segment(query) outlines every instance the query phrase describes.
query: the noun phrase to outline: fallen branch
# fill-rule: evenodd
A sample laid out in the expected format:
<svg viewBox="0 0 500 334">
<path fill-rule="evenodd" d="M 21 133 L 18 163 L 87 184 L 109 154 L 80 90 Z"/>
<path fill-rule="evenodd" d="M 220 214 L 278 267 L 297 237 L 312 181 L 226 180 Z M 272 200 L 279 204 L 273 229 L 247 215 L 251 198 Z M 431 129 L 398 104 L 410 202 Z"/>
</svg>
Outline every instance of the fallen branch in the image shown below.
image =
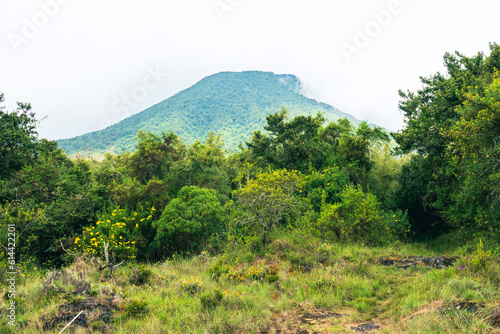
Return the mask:
<svg viewBox="0 0 500 334">
<path fill-rule="evenodd" d="M 75 321 L 81 314 L 82 312 L 83 314 L 83 310 L 81 311 L 66 325 L 58 334 L 64 333 L 62 332 Z"/>
<path fill-rule="evenodd" d="M 124 259 L 123 261 L 115 265 L 109 264 L 107 264 L 99 268 L 99 271 L 101 271 L 109 267 L 110 269 L 111 267 L 111 274 L 113 274 L 114 270 L 118 267 L 124 263 Z"/>
</svg>

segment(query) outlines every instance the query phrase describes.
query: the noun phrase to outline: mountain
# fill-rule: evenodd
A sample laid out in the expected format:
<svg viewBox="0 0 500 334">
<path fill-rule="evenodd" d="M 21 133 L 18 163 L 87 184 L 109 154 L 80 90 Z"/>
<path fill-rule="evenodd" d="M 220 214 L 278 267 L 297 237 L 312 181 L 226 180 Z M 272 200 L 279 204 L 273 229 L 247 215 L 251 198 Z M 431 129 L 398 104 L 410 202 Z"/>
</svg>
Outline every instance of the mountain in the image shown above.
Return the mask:
<svg viewBox="0 0 500 334">
<path fill-rule="evenodd" d="M 223 72 L 206 77 L 191 87 L 149 108 L 104 129 L 68 139 L 58 140 L 59 146 L 65 150 L 70 156 L 78 153 L 84 156 L 95 156 L 106 152 L 119 153 L 135 148 L 137 134 L 139 130 L 156 133 L 173 131 L 189 144 L 198 139 L 203 141 L 209 132 L 220 133 L 227 149 L 234 150 L 241 143 L 249 140 L 253 132 L 262 129 L 266 122 L 265 116 L 279 111 L 283 107 L 287 109 L 291 118 L 300 115 L 314 115 L 320 110 L 328 120 L 333 121 L 342 118 L 347 118 L 356 125 L 361 121 L 327 104 L 302 96 L 302 83 L 296 76 L 288 74 L 279 75 L 269 72 L 247 71 L 245 72 Z"/>
</svg>

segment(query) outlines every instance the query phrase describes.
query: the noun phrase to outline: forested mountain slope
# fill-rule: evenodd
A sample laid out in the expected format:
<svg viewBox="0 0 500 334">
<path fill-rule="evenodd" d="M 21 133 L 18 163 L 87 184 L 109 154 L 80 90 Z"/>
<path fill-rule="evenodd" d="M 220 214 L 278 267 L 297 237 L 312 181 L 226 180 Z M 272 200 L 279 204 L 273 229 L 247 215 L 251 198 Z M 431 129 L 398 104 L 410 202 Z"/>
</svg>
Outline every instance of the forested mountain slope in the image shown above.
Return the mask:
<svg viewBox="0 0 500 334">
<path fill-rule="evenodd" d="M 328 120 L 336 120 L 340 118 L 347 118 L 356 126 L 360 121 L 325 103 L 320 103 L 301 94 L 302 84 L 296 76 L 285 74 L 280 76 L 270 72 L 249 71 L 245 72 L 223 72 L 206 77 L 191 87 L 147 109 L 102 130 L 89 133 L 69 139 L 59 140 L 59 144 L 70 156 L 78 152 L 84 156 L 107 152 L 119 153 L 134 149 L 138 131 L 157 133 L 173 131 L 184 139 L 188 145 L 197 139 L 204 140 L 209 132 L 220 134 L 227 148 L 233 151 L 240 144 L 248 140 L 254 131 L 262 129 L 267 114 L 277 112 L 283 107 L 289 111 L 290 118 L 300 115 L 316 114 L 320 110 Z"/>
</svg>

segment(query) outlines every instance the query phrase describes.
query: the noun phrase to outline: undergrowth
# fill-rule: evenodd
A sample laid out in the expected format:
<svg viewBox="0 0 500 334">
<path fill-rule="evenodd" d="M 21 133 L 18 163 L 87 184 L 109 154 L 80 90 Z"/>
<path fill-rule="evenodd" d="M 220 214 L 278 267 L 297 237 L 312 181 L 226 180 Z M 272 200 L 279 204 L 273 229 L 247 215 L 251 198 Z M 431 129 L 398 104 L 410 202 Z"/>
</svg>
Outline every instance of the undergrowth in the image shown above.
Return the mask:
<svg viewBox="0 0 500 334">
<path fill-rule="evenodd" d="M 80 310 L 84 310 L 85 317 L 71 325 L 73 333 L 268 333 L 304 331 L 309 333 L 350 332 L 355 325 L 373 322 L 377 324 L 379 333 L 493 333 L 499 331 L 492 316 L 498 309 L 498 288 L 500 281 L 500 269 L 495 250 L 486 249 L 484 243 L 479 240 L 468 246 L 472 247 L 468 254 L 460 247 L 448 253 L 437 254 L 435 250 L 422 244 L 397 244 L 385 247 L 371 247 L 353 244 L 327 243 L 297 231 L 275 232 L 266 245 L 260 245 L 258 251 L 253 244 L 228 244 L 226 249 L 217 254 L 203 252 L 199 255 L 184 257 L 178 255 L 162 263 L 144 264 L 127 263 L 117 268 L 112 277 L 102 276 L 92 259 L 81 258 L 61 270 L 26 270 L 17 282 L 16 308 L 16 328 L 9 326 L 6 319 L 7 286 L 3 284 L 0 296 L 3 307 L 0 323 L 0 333 L 58 333 Z M 413 255 L 427 257 L 440 255 L 457 256 L 456 262 L 451 266 L 440 269 L 419 264 L 405 269 L 380 263 L 380 258 L 403 259 Z"/>
</svg>

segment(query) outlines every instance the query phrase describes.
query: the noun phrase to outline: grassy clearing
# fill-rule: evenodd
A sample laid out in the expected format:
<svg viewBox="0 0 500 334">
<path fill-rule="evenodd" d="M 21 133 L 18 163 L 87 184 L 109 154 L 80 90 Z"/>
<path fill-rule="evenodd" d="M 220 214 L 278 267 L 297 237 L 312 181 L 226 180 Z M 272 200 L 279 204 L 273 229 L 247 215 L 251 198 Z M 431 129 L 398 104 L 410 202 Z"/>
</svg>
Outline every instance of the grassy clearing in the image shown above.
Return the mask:
<svg viewBox="0 0 500 334">
<path fill-rule="evenodd" d="M 381 257 L 433 256 L 438 255 L 431 247 L 424 247 L 420 244 L 396 245 L 392 247 L 374 248 L 356 245 L 328 244 L 298 232 L 290 232 L 285 235 L 274 235 L 269 244 L 228 245 L 227 249 L 219 254 L 202 253 L 188 258 L 177 256 L 162 263 L 146 265 L 127 264 L 117 269 L 113 277 L 97 271 L 98 266 L 94 261 L 81 259 L 61 271 L 26 270 L 17 282 L 17 329 L 7 326 L 5 294 L 0 295 L 3 302 L 0 333 L 58 333 L 78 311 L 84 310 L 85 320 L 70 329 L 74 333 L 201 333 L 318 333 L 351 332 L 353 326 L 374 322 L 381 333 L 495 333 L 499 331 L 492 316 L 498 309 L 500 267 L 491 254 L 477 247 L 470 255 L 463 255 L 459 249 L 443 255 L 461 255 L 454 265 L 444 269 L 431 268 L 421 265 L 405 269 L 379 264 Z"/>
</svg>

